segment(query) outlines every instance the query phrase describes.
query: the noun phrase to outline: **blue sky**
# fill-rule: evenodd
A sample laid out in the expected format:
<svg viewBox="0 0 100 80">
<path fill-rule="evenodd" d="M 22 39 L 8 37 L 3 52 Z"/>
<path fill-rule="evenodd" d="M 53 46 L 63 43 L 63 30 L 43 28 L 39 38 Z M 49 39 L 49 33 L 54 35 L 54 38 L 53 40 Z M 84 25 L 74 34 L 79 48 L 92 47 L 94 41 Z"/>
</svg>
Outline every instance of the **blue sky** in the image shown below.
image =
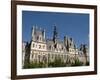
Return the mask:
<svg viewBox="0 0 100 80">
<path fill-rule="evenodd" d="M 34 26 L 37 25 L 40 29 L 40 27 L 46 30 L 46 37 L 48 38 L 52 38 L 53 34 L 53 28 L 54 24 L 56 24 L 58 33 L 60 39 L 63 40 L 63 37 L 66 35 L 73 38 L 75 42 L 78 46 L 82 43 L 88 44 L 89 26 L 89 14 L 71 13 L 63 13 L 47 12 L 43 12 L 27 11 L 22 11 L 22 35 L 23 41 L 28 41 L 28 43 L 31 39 L 31 31 L 33 24 Z"/>
</svg>

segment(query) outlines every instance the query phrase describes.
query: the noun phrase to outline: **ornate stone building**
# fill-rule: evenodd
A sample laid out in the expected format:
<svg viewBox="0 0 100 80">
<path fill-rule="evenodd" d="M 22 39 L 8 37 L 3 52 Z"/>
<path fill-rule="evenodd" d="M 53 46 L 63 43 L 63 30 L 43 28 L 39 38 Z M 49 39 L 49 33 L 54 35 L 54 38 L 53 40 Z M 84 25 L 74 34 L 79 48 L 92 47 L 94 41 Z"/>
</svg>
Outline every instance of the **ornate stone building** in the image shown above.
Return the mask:
<svg viewBox="0 0 100 80">
<path fill-rule="evenodd" d="M 43 62 L 45 63 L 52 62 L 57 58 L 63 59 L 61 60 L 65 63 L 67 63 L 70 59 L 71 63 L 74 63 L 76 58 L 78 58 L 81 62 L 86 63 L 84 62 L 89 61 L 89 56 L 85 55 L 84 54 L 84 51 L 86 52 L 85 53 L 86 54 L 88 54 L 88 49 L 84 50 L 83 51 L 83 47 L 84 47 L 82 44 L 80 48 L 77 48 L 77 46 L 72 38 L 68 37 L 69 36 L 64 36 L 64 39 L 63 40 L 59 39 L 59 38 L 56 26 L 54 26 L 53 35 L 52 39 L 46 39 L 46 36 L 45 29 L 38 28 L 34 26 L 33 25 L 32 32 L 32 38 L 29 44 L 27 43 L 26 42 L 26 46 L 24 42 L 25 47 L 24 45 L 23 49 L 24 47 L 23 54 L 23 63 L 26 62 L 38 62 L 36 63 Z"/>
</svg>

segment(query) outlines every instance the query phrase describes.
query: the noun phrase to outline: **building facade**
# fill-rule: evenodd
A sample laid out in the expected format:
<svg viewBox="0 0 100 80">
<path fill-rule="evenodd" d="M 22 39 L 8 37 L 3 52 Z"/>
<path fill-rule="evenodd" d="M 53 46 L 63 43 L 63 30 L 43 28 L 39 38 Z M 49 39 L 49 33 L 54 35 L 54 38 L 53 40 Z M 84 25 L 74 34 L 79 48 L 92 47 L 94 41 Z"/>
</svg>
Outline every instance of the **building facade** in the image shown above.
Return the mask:
<svg viewBox="0 0 100 80">
<path fill-rule="evenodd" d="M 63 62 L 67 64 L 68 60 L 69 61 L 72 63 L 74 63 L 76 58 L 77 59 L 78 59 L 85 64 L 88 60 L 89 62 L 89 56 L 86 55 L 90 52 L 88 52 L 88 48 L 84 45 L 81 45 L 80 48 L 77 48 L 77 46 L 74 41 L 73 38 L 67 37 L 69 36 L 64 36 L 63 40 L 59 39 L 59 38 L 56 26 L 54 26 L 53 34 L 52 39 L 47 39 L 46 36 L 45 29 L 38 28 L 34 26 L 33 25 L 32 32 L 32 36 L 31 40 L 29 44 L 27 42 L 26 49 L 24 46 L 23 54 L 24 54 L 23 58 L 24 56 L 23 61 L 24 61 L 23 63 L 29 62 L 30 63 L 34 62 L 38 63 L 42 62 L 45 63 L 52 62 L 56 59 L 60 58 Z"/>
</svg>

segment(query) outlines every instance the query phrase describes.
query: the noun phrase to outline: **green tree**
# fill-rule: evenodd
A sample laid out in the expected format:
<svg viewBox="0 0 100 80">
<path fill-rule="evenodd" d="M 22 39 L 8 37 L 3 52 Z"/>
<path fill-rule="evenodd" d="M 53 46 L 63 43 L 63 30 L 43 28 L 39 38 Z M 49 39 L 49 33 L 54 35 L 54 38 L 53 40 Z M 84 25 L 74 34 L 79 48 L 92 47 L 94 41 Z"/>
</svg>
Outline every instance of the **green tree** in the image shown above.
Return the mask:
<svg viewBox="0 0 100 80">
<path fill-rule="evenodd" d="M 72 66 L 82 66 L 84 64 L 78 59 L 79 58 L 75 59 L 75 62 L 70 65 Z"/>
<path fill-rule="evenodd" d="M 85 63 L 86 65 L 88 61 L 87 60 L 87 49 L 85 43 L 83 46 L 83 52 L 85 57 L 86 63 Z"/>
</svg>

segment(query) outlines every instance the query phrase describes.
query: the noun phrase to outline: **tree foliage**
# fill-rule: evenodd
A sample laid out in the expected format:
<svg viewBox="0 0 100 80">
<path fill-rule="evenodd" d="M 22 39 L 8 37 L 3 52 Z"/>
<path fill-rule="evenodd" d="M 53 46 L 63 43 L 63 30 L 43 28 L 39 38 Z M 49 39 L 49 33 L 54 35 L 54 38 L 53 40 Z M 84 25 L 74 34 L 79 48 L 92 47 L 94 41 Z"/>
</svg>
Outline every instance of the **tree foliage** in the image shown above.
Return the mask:
<svg viewBox="0 0 100 80">
<path fill-rule="evenodd" d="M 52 67 L 60 67 L 73 66 L 83 66 L 83 64 L 79 59 L 75 59 L 75 60 L 76 61 L 72 62 L 69 60 L 65 62 L 60 58 L 55 58 L 55 60 L 51 62 L 52 61 L 44 62 L 37 62 L 25 63 L 23 67 L 24 69 L 31 68 L 39 68 Z M 89 63 L 86 64 L 89 65 Z"/>
</svg>

